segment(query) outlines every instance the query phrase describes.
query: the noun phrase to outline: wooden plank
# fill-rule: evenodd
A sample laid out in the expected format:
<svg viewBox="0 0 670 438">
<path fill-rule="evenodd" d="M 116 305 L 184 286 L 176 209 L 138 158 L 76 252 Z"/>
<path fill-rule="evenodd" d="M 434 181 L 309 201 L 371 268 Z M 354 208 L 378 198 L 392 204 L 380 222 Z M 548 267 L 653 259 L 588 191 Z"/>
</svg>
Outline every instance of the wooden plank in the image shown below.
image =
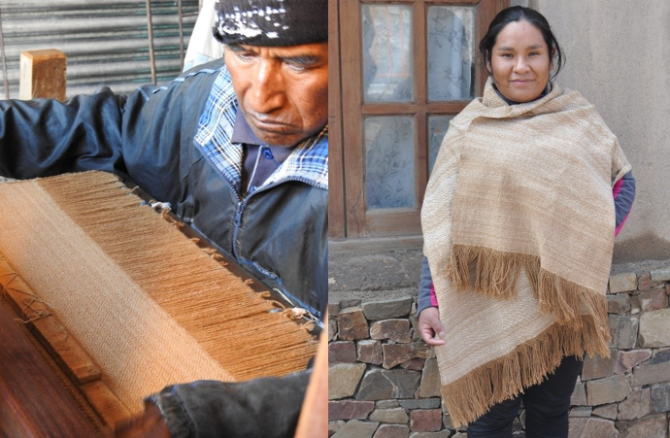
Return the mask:
<svg viewBox="0 0 670 438">
<path fill-rule="evenodd" d="M 41 301 L 28 285 L 18 276 L 5 258 L 0 253 L 0 288 L 7 298 L 9 303 L 21 318 L 32 322 L 27 323 L 30 330 L 71 381 L 75 384 L 97 414 L 106 424 L 111 425 L 131 417 L 131 413 L 101 379 L 101 371 L 89 356 L 60 323 L 49 307 Z"/>
<path fill-rule="evenodd" d="M 113 426 L 122 421 L 128 420 L 132 416 L 130 412 L 126 407 L 107 386 L 103 380 L 97 380 L 85 384 L 80 387 L 81 392 L 96 412 L 103 420 L 108 425 Z"/>
<path fill-rule="evenodd" d="M 428 89 L 427 78 L 428 74 L 427 63 L 428 57 L 427 48 L 427 24 L 426 22 L 428 5 L 422 0 L 418 0 L 413 3 L 412 17 L 413 63 L 414 68 L 413 72 L 414 90 L 414 103 L 424 107 L 428 100 Z"/>
<path fill-rule="evenodd" d="M 11 437 L 33 436 L 38 437 L 48 436 L 53 437 L 93 437 L 99 435 L 67 392 L 14 320 L 15 317 L 5 304 L 0 304 L 0 435 Z"/>
<path fill-rule="evenodd" d="M 340 69 L 339 20 L 338 8 L 340 0 L 328 1 L 329 15 L 329 24 L 328 28 L 329 36 L 329 85 L 328 104 L 329 118 L 328 122 L 329 128 L 329 174 L 328 233 L 330 237 L 342 237 L 346 236 L 345 217 L 346 206 L 344 189 L 346 178 L 344 163 L 342 132 L 342 118 L 341 85 L 342 73 Z"/>
<path fill-rule="evenodd" d="M 470 100 L 466 101 L 442 102 L 432 102 L 420 105 L 412 103 L 383 103 L 365 104 L 361 111 L 363 115 L 412 115 L 422 111 L 432 114 L 455 114 L 459 112 L 469 104 Z"/>
<path fill-rule="evenodd" d="M 346 30 L 340 33 L 340 62 L 343 77 L 341 85 L 342 99 L 342 114 L 344 155 L 344 167 L 346 171 L 345 189 L 346 215 L 346 233 L 348 238 L 357 238 L 362 237 L 365 229 L 365 212 L 366 206 L 364 188 L 364 151 L 362 127 L 363 123 L 361 113 L 363 94 L 363 87 L 361 29 L 361 22 L 360 3 L 356 0 L 339 0 L 339 17 L 346 17 Z"/>
<path fill-rule="evenodd" d="M 497 13 L 501 10 L 502 4 L 499 0 L 482 0 L 477 15 L 477 40 L 480 41 L 483 36 L 487 33 L 489 25 Z M 476 96 L 482 96 L 485 84 L 489 76 L 485 61 L 479 51 L 477 45 L 477 62 L 479 66 L 477 70 L 477 82 Z"/>
<path fill-rule="evenodd" d="M 101 371 L 89 356 L 67 331 L 52 313 L 50 308 L 43 302 L 35 300 L 39 298 L 31 289 L 15 272 L 4 257 L 0 253 L 0 289 L 4 290 L 6 296 L 17 313 L 26 321 L 35 320 L 29 323 L 29 329 L 56 361 L 74 384 L 81 384 L 101 378 Z M 51 315 L 37 319 L 40 315 Z"/>
<path fill-rule="evenodd" d="M 66 90 L 66 55 L 58 50 L 52 49 L 45 50 L 25 51 L 20 54 L 20 82 L 19 99 L 28 100 L 35 98 L 54 98 L 61 101 L 65 100 Z"/>
<path fill-rule="evenodd" d="M 71 336 L 55 317 L 49 317 L 34 321 L 31 325 L 31 330 L 39 341 L 51 354 L 70 376 L 73 383 L 81 384 L 97 380 L 101 378 L 101 372 L 91 359 Z"/>
</svg>

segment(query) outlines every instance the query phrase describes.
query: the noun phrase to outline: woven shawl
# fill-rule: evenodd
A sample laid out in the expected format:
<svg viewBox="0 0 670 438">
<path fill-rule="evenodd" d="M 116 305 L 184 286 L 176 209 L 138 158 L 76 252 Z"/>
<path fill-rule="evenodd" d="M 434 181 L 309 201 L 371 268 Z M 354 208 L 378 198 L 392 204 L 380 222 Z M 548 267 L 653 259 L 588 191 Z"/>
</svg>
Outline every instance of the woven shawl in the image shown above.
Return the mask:
<svg viewBox="0 0 670 438">
<path fill-rule="evenodd" d="M 429 261 L 445 333 L 445 345 L 436 348 L 442 384 L 441 393 L 455 425 L 472 422 L 497 403 L 515 396 L 525 388 L 541 382 L 567 355 L 609 355 L 608 344 L 610 338 L 605 294 L 611 266 L 615 224 L 612 185 L 631 169 L 616 139 L 595 110 L 578 92 L 564 92 L 555 84 L 546 96 L 534 102 L 509 106 L 496 93 L 489 80 L 482 98 L 475 99 L 451 122 L 428 184 L 422 212 L 424 251 Z"/>
</svg>

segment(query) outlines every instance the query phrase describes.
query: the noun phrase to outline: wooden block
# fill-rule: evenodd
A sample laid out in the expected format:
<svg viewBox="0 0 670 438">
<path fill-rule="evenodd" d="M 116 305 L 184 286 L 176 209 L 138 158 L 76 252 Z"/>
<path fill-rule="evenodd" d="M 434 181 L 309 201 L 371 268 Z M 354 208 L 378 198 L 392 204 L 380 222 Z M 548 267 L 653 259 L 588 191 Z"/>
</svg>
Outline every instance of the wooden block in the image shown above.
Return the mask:
<svg viewBox="0 0 670 438">
<path fill-rule="evenodd" d="M 132 415 L 127 408 L 106 385 L 102 380 L 98 380 L 82 385 L 80 389 L 82 393 L 95 411 L 105 423 L 112 427 L 121 421 L 130 419 Z"/>
<path fill-rule="evenodd" d="M 36 337 L 69 376 L 74 383 L 81 384 L 97 380 L 101 378 L 101 372 L 91 359 L 54 316 L 33 321 L 31 329 Z"/>
<path fill-rule="evenodd" d="M 59 321 L 54 315 L 42 318 L 29 323 L 30 330 L 68 376 L 72 382 L 79 385 L 101 378 L 101 371 L 93 361 Z M 0 290 L 4 290 L 5 295 L 16 312 L 25 320 L 30 320 L 41 314 L 51 313 L 51 309 L 45 304 L 39 301 L 35 301 L 31 298 L 36 296 L 29 286 L 16 274 L 4 257 L 0 253 Z"/>
<path fill-rule="evenodd" d="M 35 98 L 54 98 L 61 101 L 65 100 L 66 84 L 66 55 L 58 50 L 52 49 L 45 50 L 25 51 L 20 54 L 20 86 L 19 99 L 28 100 Z"/>
</svg>

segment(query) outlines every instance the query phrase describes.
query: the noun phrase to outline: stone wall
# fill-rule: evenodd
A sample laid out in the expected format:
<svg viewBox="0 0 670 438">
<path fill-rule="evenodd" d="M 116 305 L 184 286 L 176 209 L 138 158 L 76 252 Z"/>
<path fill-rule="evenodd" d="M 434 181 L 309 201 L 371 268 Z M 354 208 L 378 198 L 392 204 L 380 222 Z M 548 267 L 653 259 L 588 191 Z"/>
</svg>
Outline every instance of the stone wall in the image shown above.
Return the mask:
<svg viewBox="0 0 670 438">
<path fill-rule="evenodd" d="M 403 297 L 354 299 L 349 298 L 329 303 L 329 435 L 340 438 L 429 438 L 466 437 L 465 428 L 455 431 L 439 397 L 439 379 L 434 351 L 421 340 L 416 327 L 416 297 L 409 295 Z M 570 437 L 597 438 L 629 437 L 636 438 L 669 438 L 668 417 L 670 409 L 670 261 L 618 266 L 613 269 L 607 297 L 610 327 L 613 336 L 610 359 L 586 358 L 583 370 L 572 397 Z M 514 436 L 523 437 L 524 415 L 522 411 L 514 426 Z"/>
</svg>

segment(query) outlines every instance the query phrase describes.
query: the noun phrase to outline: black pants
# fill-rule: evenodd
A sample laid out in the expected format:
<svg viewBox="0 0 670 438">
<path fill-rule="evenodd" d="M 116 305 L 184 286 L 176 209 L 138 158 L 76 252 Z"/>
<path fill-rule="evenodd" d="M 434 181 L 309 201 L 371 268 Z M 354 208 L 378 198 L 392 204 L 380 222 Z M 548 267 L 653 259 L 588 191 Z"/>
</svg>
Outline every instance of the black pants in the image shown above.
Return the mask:
<svg viewBox="0 0 670 438">
<path fill-rule="evenodd" d="M 512 436 L 512 424 L 519 412 L 521 401 L 523 401 L 526 414 L 525 429 L 527 438 L 566 438 L 568 434 L 568 416 L 571 396 L 575 386 L 576 380 L 581 371 L 583 362 L 572 355 L 563 359 L 559 367 L 540 384 L 527 388 L 524 393 L 513 399 L 504 401 L 493 406 L 487 413 L 468 425 L 468 438 L 508 438 Z"/>
</svg>

